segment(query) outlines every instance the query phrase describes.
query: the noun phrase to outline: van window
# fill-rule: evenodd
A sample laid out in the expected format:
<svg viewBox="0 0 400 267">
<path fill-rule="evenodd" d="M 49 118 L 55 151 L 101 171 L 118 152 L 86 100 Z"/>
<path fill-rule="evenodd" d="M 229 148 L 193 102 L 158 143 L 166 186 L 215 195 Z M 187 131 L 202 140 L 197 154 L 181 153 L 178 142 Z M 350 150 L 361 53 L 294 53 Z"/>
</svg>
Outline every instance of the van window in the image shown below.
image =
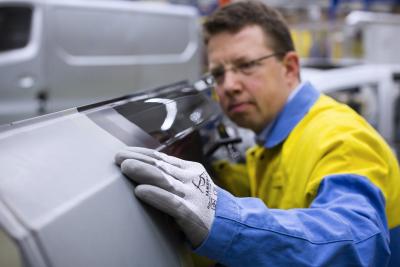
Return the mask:
<svg viewBox="0 0 400 267">
<path fill-rule="evenodd" d="M 23 48 L 28 44 L 31 30 L 32 11 L 32 7 L 20 6 L 13 7 L 11 6 L 0 7 L 0 53 L 11 50 Z"/>
</svg>

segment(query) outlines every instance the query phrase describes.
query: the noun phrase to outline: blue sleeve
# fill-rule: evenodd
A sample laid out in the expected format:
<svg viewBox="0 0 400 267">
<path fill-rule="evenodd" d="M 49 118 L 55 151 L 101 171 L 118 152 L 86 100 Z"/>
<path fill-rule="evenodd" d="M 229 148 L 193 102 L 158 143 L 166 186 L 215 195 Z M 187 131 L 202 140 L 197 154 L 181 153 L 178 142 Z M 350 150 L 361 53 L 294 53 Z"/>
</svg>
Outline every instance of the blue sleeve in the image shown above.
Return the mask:
<svg viewBox="0 0 400 267">
<path fill-rule="evenodd" d="M 316 197 L 309 208 L 288 210 L 270 209 L 258 198 L 237 198 L 219 188 L 216 215 L 209 236 L 195 252 L 213 259 L 227 266 L 291 266 L 340 266 L 385 266 L 390 258 L 389 237 L 385 213 L 385 202 L 381 191 L 364 177 L 346 174 L 326 177 L 321 183 Z"/>
</svg>

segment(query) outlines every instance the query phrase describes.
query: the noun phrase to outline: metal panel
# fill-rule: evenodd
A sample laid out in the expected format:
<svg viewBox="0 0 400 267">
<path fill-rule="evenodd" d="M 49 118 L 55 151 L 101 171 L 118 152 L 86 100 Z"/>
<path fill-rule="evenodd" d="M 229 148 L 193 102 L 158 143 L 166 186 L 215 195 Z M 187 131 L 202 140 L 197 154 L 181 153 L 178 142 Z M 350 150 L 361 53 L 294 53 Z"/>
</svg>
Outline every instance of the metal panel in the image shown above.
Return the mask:
<svg viewBox="0 0 400 267">
<path fill-rule="evenodd" d="M 147 212 L 133 195 L 132 188 L 122 175 L 113 161 L 114 154 L 125 145 L 122 142 L 99 127 L 84 115 L 75 113 L 43 121 L 36 125 L 23 127 L 3 132 L 0 138 L 1 156 L 0 192 L 4 201 L 36 240 L 38 246 L 42 248 L 50 266 L 166 266 L 178 266 L 182 264 L 180 254 L 184 248 L 178 244 L 176 233 L 168 230 L 168 220 L 155 212 Z M 163 228 L 159 227 L 163 221 Z"/>
<path fill-rule="evenodd" d="M 166 151 L 183 158 L 201 160 L 202 154 L 201 143 L 196 133 L 197 129 L 218 115 L 217 105 L 203 94 L 194 90 L 185 83 L 155 90 L 146 94 L 139 94 L 77 109 L 72 109 L 0 127 L 0 208 L 0 224 L 5 232 L 14 239 L 21 251 L 22 260 L 29 266 L 191 266 L 189 250 L 181 234 L 171 218 L 149 207 L 145 206 L 134 197 L 133 190 L 134 185 L 122 175 L 120 169 L 114 162 L 115 153 L 127 145 L 150 147 Z M 144 122 L 140 117 L 150 113 L 152 119 L 142 125 L 136 125 L 134 121 Z M 168 107 L 171 103 L 177 106 L 175 117 L 168 116 Z M 169 128 L 162 129 L 163 120 L 173 119 Z M 164 138 L 157 141 L 156 136 L 164 131 Z M 122 111 L 117 107 L 129 107 Z"/>
</svg>

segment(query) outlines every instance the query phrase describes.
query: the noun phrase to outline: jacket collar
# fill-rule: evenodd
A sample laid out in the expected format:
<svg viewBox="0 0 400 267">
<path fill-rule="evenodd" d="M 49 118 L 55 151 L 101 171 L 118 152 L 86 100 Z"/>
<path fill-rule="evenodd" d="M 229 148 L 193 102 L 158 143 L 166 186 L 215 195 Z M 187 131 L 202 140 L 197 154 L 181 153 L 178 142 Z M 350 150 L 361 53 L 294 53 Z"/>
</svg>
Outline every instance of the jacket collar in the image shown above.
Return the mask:
<svg viewBox="0 0 400 267">
<path fill-rule="evenodd" d="M 274 121 L 265 128 L 257 138 L 257 142 L 267 148 L 271 148 L 279 144 L 285 140 L 289 134 L 293 129 L 303 118 L 316 101 L 320 94 L 309 82 L 304 82 L 306 83 L 301 84 L 299 89 L 294 91 L 295 93 L 292 98 L 289 99 L 282 110 L 278 115 Z"/>
</svg>

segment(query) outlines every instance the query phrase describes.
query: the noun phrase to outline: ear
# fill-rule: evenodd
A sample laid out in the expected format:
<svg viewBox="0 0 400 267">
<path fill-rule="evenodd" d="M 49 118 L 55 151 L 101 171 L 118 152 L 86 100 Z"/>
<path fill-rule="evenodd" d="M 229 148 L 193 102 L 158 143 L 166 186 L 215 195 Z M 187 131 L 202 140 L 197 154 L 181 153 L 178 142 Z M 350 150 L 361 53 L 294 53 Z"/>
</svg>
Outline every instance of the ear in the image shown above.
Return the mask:
<svg viewBox="0 0 400 267">
<path fill-rule="evenodd" d="M 286 53 L 282 61 L 286 71 L 285 75 L 288 81 L 289 81 L 294 84 L 298 83 L 300 80 L 299 81 L 300 73 L 300 62 L 298 54 L 294 51 L 289 51 L 291 52 Z"/>
</svg>

